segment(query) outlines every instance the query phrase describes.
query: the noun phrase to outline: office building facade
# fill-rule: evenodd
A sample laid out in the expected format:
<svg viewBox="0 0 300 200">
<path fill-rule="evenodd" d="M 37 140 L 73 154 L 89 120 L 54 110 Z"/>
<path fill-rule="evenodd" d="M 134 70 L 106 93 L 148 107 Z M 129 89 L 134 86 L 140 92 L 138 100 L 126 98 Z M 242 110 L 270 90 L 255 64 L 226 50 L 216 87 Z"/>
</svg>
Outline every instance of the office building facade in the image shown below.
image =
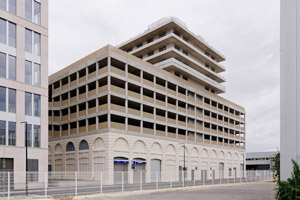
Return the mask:
<svg viewBox="0 0 300 200">
<path fill-rule="evenodd" d="M 56 172 L 76 172 L 81 173 L 88 172 L 93 174 L 93 178 L 99 177 L 99 172 L 103 172 L 104 180 L 108 183 L 116 183 L 118 172 L 126 172 L 128 182 L 135 182 L 135 172 L 143 172 L 146 183 L 157 178 L 155 174 L 159 173 L 159 180 L 169 180 L 171 174 L 174 181 L 182 178 L 180 171 L 185 170 L 187 181 L 200 174 L 208 178 L 243 176 L 245 167 L 245 112 L 244 108 L 217 95 L 225 92 L 225 88 L 221 83 L 226 80 L 218 74 L 226 69 L 218 63 L 226 59 L 200 38 L 191 33 L 180 20 L 172 17 L 163 19 L 150 26 L 148 30 L 127 42 L 117 48 L 109 45 L 87 56 L 54 74 L 49 77 L 49 169 Z"/>
<path fill-rule="evenodd" d="M 7 171 L 18 173 L 13 178 L 25 179 L 26 164 L 25 145 L 25 128 L 27 131 L 28 153 L 28 171 L 33 172 L 46 172 L 48 165 L 47 153 L 48 141 L 48 121 L 47 117 L 48 111 L 48 41 L 48 0 L 1 0 L 0 3 L 0 172 Z M 38 182 L 38 176 L 34 179 Z"/>
<path fill-rule="evenodd" d="M 300 64 L 299 60 L 300 38 L 299 34 L 300 22 L 299 15 L 300 17 L 300 2 L 296 0 L 286 0 L 288 1 L 281 0 L 280 10 L 281 8 L 280 45 L 280 141 L 281 163 L 280 161 L 281 178 L 286 179 L 290 177 L 293 168 L 291 160 L 293 159 L 299 163 L 300 163 L 300 122 L 299 124 L 300 106 L 299 98 L 300 92 L 300 85 L 299 80 L 300 74 Z"/>
</svg>

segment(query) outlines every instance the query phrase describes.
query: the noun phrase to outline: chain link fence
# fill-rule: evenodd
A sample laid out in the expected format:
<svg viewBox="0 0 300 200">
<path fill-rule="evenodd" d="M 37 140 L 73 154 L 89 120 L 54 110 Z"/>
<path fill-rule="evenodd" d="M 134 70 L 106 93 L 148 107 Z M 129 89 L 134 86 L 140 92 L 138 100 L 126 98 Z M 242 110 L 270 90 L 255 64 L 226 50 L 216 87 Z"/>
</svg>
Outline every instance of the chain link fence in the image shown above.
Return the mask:
<svg viewBox="0 0 300 200">
<path fill-rule="evenodd" d="M 143 190 L 168 188 L 183 187 L 201 185 L 226 184 L 231 183 L 254 182 L 254 181 L 273 180 L 272 172 L 268 170 L 245 171 L 245 173 L 238 177 L 236 173 L 224 178 L 224 173 L 219 171 L 219 178 L 215 178 L 214 175 L 207 176 L 207 171 L 203 170 L 198 172 L 199 173 L 194 172 L 188 176 L 186 172 L 183 171 L 174 173 L 168 173 L 152 172 L 149 177 L 145 171 L 131 172 L 115 172 L 111 174 L 99 172 L 98 173 L 84 172 L 51 172 L 47 173 L 23 172 L 0 172 L 0 197 L 9 199 L 16 196 L 20 197 L 25 196 L 36 196 L 44 198 L 53 197 L 59 197 L 83 195 L 91 194 Z"/>
</svg>

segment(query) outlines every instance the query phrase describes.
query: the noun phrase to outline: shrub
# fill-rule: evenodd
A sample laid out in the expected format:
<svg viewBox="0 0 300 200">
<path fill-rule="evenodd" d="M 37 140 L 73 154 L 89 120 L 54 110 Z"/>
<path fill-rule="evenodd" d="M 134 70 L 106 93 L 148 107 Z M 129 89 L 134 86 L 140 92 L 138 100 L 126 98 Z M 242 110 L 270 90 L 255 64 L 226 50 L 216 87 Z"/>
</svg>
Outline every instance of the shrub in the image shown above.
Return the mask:
<svg viewBox="0 0 300 200">
<path fill-rule="evenodd" d="M 296 161 L 292 160 L 293 166 L 293 171 L 291 175 L 291 178 L 289 178 L 285 181 L 278 181 L 276 191 L 276 199 L 279 200 L 300 200 L 300 170 L 299 166 Z"/>
<path fill-rule="evenodd" d="M 279 152 L 275 155 L 274 160 L 274 166 L 272 168 L 274 181 L 277 180 L 277 182 L 280 181 L 280 154 Z"/>
</svg>

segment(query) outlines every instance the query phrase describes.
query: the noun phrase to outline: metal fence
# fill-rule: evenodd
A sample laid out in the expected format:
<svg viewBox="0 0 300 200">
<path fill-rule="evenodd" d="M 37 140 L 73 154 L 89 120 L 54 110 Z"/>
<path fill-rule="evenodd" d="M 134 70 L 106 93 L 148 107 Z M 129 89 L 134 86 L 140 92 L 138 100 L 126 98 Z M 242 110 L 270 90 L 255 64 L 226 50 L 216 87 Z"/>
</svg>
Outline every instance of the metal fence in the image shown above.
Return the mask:
<svg viewBox="0 0 300 200">
<path fill-rule="evenodd" d="M 235 175 L 225 177 L 221 171 L 219 176 L 224 178 L 215 178 L 203 170 L 198 173 L 189 174 L 189 176 L 183 171 L 175 173 L 168 173 L 152 172 L 149 178 L 145 172 L 146 171 L 130 172 L 117 172 L 110 174 L 99 172 L 100 173 L 80 172 L 58 172 L 40 173 L 0 172 L 0 197 L 9 199 L 16 196 L 20 197 L 25 196 L 33 196 L 45 198 L 84 195 L 91 194 L 128 191 L 169 188 L 182 187 L 201 185 L 223 184 L 249 182 L 267 180 L 273 180 L 272 172 L 268 170 L 258 171 L 246 171 L 243 175 L 239 176 Z"/>
</svg>

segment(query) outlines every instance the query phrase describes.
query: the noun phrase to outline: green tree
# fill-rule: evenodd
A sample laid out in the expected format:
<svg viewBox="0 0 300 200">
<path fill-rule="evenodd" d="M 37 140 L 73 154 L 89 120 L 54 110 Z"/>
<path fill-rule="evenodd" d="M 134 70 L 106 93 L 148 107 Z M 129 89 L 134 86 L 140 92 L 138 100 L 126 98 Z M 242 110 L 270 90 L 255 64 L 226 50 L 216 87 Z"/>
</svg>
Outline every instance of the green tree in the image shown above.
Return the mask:
<svg viewBox="0 0 300 200">
<path fill-rule="evenodd" d="M 279 180 L 277 184 L 276 193 L 276 199 L 279 200 L 300 200 L 300 170 L 299 166 L 296 161 L 292 160 L 293 166 L 293 171 L 291 175 L 291 178 L 288 178 L 287 181 L 283 181 Z"/>
<path fill-rule="evenodd" d="M 274 180 L 277 180 L 278 183 L 280 180 L 280 152 L 279 152 L 275 155 L 274 160 L 274 166 L 272 167 L 273 175 Z"/>
</svg>

